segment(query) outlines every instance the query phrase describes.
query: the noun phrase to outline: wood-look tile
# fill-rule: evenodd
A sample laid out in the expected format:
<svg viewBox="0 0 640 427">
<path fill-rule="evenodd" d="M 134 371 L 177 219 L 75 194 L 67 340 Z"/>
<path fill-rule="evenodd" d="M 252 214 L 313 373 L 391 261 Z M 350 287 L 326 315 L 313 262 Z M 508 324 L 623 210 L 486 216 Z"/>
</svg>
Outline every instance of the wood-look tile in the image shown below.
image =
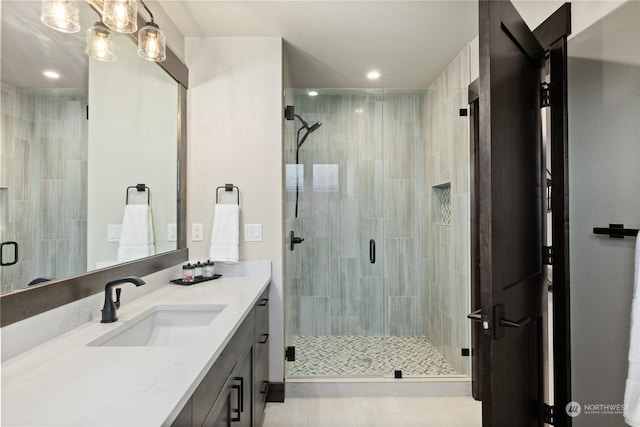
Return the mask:
<svg viewBox="0 0 640 427">
<path fill-rule="evenodd" d="M 302 336 L 311 335 L 330 335 L 331 324 L 330 323 L 330 318 L 326 315 L 329 311 L 329 298 L 325 297 L 312 297 L 300 296 L 300 333 Z"/>
</svg>

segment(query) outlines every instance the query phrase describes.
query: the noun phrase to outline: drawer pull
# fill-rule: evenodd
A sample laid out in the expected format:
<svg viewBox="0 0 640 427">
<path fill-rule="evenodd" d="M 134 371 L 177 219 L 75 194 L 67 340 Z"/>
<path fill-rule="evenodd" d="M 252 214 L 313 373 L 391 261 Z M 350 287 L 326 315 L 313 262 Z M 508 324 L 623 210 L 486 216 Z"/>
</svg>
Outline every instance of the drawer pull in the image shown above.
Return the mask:
<svg viewBox="0 0 640 427">
<path fill-rule="evenodd" d="M 260 391 L 261 394 L 266 394 L 268 390 L 269 386 L 269 382 L 267 381 L 262 381 L 262 385 Z"/>
<path fill-rule="evenodd" d="M 232 413 L 231 420 L 233 422 L 239 422 L 241 419 L 241 410 L 240 406 L 242 401 L 242 394 L 241 385 L 232 385 L 231 388 L 237 391 L 238 408 L 232 409 Z M 237 417 L 233 416 L 237 413 Z"/>
<path fill-rule="evenodd" d="M 268 298 L 264 298 L 260 300 L 258 304 L 260 306 L 267 306 L 269 300 Z"/>
<path fill-rule="evenodd" d="M 262 338 L 263 337 L 261 341 L 258 342 L 261 344 L 266 344 L 268 340 L 269 336 L 269 334 L 262 334 Z"/>
</svg>

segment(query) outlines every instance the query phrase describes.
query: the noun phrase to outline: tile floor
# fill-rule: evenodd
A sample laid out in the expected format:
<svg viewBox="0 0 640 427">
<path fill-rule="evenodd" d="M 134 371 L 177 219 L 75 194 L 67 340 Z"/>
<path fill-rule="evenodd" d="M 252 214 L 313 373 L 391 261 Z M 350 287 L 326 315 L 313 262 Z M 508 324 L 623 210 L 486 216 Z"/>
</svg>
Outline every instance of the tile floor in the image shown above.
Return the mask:
<svg viewBox="0 0 640 427">
<path fill-rule="evenodd" d="M 288 377 L 334 377 L 357 376 L 382 376 L 393 377 L 395 370 L 402 370 L 404 377 L 444 376 L 457 375 L 457 373 L 427 338 L 418 336 L 296 336 L 293 340 L 296 350 L 296 361 L 288 363 Z"/>
<path fill-rule="evenodd" d="M 264 427 L 373 427 L 377 426 L 392 427 L 481 427 L 481 404 L 470 397 L 344 397 L 340 398 L 287 398 L 284 403 L 268 403 L 265 412 Z"/>
</svg>

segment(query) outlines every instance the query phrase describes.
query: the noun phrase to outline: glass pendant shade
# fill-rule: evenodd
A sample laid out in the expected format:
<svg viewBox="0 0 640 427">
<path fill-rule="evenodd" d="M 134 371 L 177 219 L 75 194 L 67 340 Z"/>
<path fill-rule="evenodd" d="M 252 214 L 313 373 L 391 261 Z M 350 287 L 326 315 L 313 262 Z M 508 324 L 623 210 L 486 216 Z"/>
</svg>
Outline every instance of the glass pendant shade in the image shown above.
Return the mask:
<svg viewBox="0 0 640 427">
<path fill-rule="evenodd" d="M 75 33 L 80 31 L 79 14 L 78 2 L 66 0 L 42 0 L 42 6 L 41 21 L 47 26 L 58 31 L 66 33 Z"/>
<path fill-rule="evenodd" d="M 117 60 L 114 51 L 113 42 L 111 38 L 111 31 L 101 22 L 97 22 L 87 30 L 86 45 L 85 53 L 90 57 L 101 61 L 110 62 Z"/>
<path fill-rule="evenodd" d="M 146 60 L 156 62 L 163 62 L 166 58 L 166 40 L 164 34 L 154 22 L 148 23 L 138 31 L 138 48 L 137 52 L 139 56 Z"/>
<path fill-rule="evenodd" d="M 103 15 L 103 23 L 112 30 L 122 33 L 133 33 L 137 31 L 137 0 L 104 0 Z"/>
</svg>

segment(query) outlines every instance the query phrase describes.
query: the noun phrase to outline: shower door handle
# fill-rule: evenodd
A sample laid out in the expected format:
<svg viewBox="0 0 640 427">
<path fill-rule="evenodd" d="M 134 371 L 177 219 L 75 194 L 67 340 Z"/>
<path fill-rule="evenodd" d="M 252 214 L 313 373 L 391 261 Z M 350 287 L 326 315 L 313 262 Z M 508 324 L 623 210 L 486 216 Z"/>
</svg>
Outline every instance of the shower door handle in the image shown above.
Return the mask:
<svg viewBox="0 0 640 427">
<path fill-rule="evenodd" d="M 369 253 L 370 263 L 373 264 L 375 263 L 376 259 L 376 248 L 375 241 L 374 239 L 370 239 L 369 246 Z"/>
<path fill-rule="evenodd" d="M 293 251 L 294 249 L 294 245 L 302 243 L 304 240 L 304 238 L 299 237 L 295 237 L 294 230 L 290 231 L 290 250 Z"/>
</svg>

